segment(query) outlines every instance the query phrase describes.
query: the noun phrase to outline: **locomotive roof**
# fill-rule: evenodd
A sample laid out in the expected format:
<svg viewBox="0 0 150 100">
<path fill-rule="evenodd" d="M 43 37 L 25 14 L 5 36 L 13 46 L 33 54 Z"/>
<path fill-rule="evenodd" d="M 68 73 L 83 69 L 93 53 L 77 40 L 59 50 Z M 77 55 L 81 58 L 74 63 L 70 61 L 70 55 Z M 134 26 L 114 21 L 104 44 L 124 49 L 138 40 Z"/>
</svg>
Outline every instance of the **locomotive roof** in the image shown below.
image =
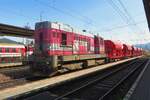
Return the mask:
<svg viewBox="0 0 150 100">
<path fill-rule="evenodd" d="M 95 35 L 90 32 L 84 32 L 81 30 L 73 27 L 68 24 L 60 23 L 61 22 L 56 22 L 44 21 L 46 22 L 42 22 L 36 23 L 36 29 L 39 28 L 50 28 L 57 29 L 68 32 L 72 32 L 77 34 L 86 36 L 91 37 L 95 37 L 93 36 Z"/>
<path fill-rule="evenodd" d="M 0 43 L 0 47 L 3 48 L 7 48 L 5 47 L 12 48 L 25 48 L 25 46 L 21 44 L 16 44 L 4 43 Z"/>
<path fill-rule="evenodd" d="M 82 32 L 84 31 L 77 28 L 73 28 L 73 32 L 77 34 L 86 36 L 90 37 L 94 37 L 94 34 L 91 32 Z"/>
</svg>

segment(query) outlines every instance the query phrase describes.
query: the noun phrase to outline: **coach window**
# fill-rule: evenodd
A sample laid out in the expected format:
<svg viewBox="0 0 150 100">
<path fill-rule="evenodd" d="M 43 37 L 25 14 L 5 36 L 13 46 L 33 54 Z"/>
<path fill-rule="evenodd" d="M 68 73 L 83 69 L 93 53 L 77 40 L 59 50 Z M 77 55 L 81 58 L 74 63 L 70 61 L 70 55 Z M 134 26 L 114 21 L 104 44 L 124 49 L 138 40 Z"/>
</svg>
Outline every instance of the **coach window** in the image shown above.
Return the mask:
<svg viewBox="0 0 150 100">
<path fill-rule="evenodd" d="M 16 49 L 14 48 L 12 48 L 12 52 L 16 52 Z"/>
<path fill-rule="evenodd" d="M 67 37 L 66 33 L 62 33 L 62 45 L 67 45 Z"/>
<path fill-rule="evenodd" d="M 9 48 L 5 48 L 5 52 L 9 52 Z"/>
<path fill-rule="evenodd" d="M 2 52 L 2 48 L 0 48 L 0 52 Z"/>
</svg>

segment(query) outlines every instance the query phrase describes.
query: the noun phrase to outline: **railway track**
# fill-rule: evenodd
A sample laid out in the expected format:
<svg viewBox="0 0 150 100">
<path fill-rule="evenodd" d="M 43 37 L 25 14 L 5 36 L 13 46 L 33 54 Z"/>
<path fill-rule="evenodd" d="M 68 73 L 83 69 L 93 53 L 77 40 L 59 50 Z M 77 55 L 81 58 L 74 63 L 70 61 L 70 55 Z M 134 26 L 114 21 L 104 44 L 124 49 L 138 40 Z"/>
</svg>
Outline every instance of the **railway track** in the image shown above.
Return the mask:
<svg viewBox="0 0 150 100">
<path fill-rule="evenodd" d="M 100 77 L 89 82 L 88 82 L 85 84 L 64 94 L 60 96 L 55 98 L 57 100 L 63 99 L 64 98 L 74 98 L 88 100 L 112 100 L 112 96 L 111 98 L 110 95 L 115 88 L 120 85 L 120 83 L 130 76 L 132 72 L 133 73 L 135 71 L 144 64 L 146 63 L 144 62 L 135 62 L 137 63 L 132 63 L 128 66 L 121 68 L 118 69 L 113 71 L 114 72 L 111 72 L 102 77 Z M 136 66 L 137 65 L 139 66 Z"/>
<path fill-rule="evenodd" d="M 95 100 L 102 99 L 109 100 L 108 98 L 106 99 L 104 98 L 110 96 L 111 98 L 110 93 L 112 96 L 112 91 L 113 91 L 122 84 L 125 80 L 130 79 L 128 78 L 133 76 L 131 75 L 136 72 L 136 74 L 137 76 L 145 65 L 147 61 L 147 59 L 139 59 L 137 60 L 131 61 L 128 63 L 115 67 L 110 68 L 106 70 L 104 70 L 100 72 L 94 73 L 90 75 L 82 77 L 81 78 L 70 81 L 54 87 L 47 87 L 35 92 L 36 91 L 23 95 L 21 95 L 14 98 L 17 99 L 25 99 L 30 100 L 40 98 L 46 100 L 52 99 L 53 100 L 61 100 L 63 99 L 68 100 L 72 99 L 91 100 Z M 135 76 L 134 77 L 135 79 Z"/>
<path fill-rule="evenodd" d="M 18 66 L 5 67 L 0 67 L 0 73 L 5 72 L 9 72 L 11 70 L 17 70 L 26 68 L 30 68 L 29 67 L 28 65 L 16 65 Z"/>
<path fill-rule="evenodd" d="M 3 68 L 0 69 L 0 84 L 6 83 L 10 82 L 9 83 L 16 80 L 22 79 L 26 77 L 30 76 L 29 66 L 19 66 L 17 67 Z M 1 88 L 2 87 L 4 87 L 0 85 L 0 90 Z"/>
<path fill-rule="evenodd" d="M 29 82 L 36 81 L 41 80 L 39 79 L 44 79 L 44 77 L 33 77 L 30 71 L 29 66 L 25 65 L 27 66 L 21 66 L 15 67 L 17 66 L 13 67 L 3 68 L 0 70 L 0 90 L 5 89 L 7 88 L 16 86 L 25 84 Z"/>
<path fill-rule="evenodd" d="M 17 79 L 14 79 L 3 82 L 0 83 L 0 89 L 3 89 L 8 88 L 13 86 L 20 85 L 27 83 L 27 82 L 26 78 L 21 78 Z"/>
<path fill-rule="evenodd" d="M 14 67 L 2 68 L 0 69 L 0 73 L 5 74 L 9 74 L 10 73 L 22 71 L 29 70 L 29 66 L 27 65 L 21 65 L 23 66 Z"/>
<path fill-rule="evenodd" d="M 27 77 L 18 78 L 20 79 L 15 79 L 4 82 L 0 83 L 0 90 L 12 87 L 25 84 L 33 81 L 37 81 L 45 78 L 39 77 L 25 76 Z"/>
<path fill-rule="evenodd" d="M 14 68 L 12 67 L 8 68 L 4 68 L 1 70 L 0 71 L 0 76 L 1 74 L 4 75 L 0 77 L 0 90 L 3 89 L 16 86 L 18 85 L 22 85 L 33 81 L 38 81 L 38 80 L 46 78 L 47 77 L 40 78 L 36 77 L 32 77 L 31 72 L 30 74 L 29 67 L 27 66 L 21 66 L 19 67 L 14 67 Z M 117 67 L 117 66 L 121 66 L 129 62 L 131 62 L 132 61 L 128 61 L 128 62 L 122 63 L 118 65 L 114 65 Z M 54 76 L 61 75 L 62 75 L 62 73 L 58 73 Z M 110 67 L 109 70 L 111 69 Z M 67 74 L 66 72 L 65 74 Z"/>
</svg>

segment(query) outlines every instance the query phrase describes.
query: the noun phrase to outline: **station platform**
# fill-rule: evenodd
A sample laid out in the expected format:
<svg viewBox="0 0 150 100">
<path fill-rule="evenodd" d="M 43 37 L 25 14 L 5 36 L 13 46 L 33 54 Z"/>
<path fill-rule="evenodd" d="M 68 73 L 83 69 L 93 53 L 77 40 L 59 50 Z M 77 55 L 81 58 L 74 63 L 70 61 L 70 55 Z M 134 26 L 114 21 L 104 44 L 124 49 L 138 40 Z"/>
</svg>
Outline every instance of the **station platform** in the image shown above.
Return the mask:
<svg viewBox="0 0 150 100">
<path fill-rule="evenodd" d="M 0 68 L 8 67 L 19 66 L 24 64 L 21 62 L 17 62 L 15 63 L 2 63 L 0 64 Z"/>
<path fill-rule="evenodd" d="M 150 100 L 150 59 L 149 61 L 145 67 L 141 72 L 137 79 L 136 80 L 127 94 L 123 100 Z"/>
</svg>

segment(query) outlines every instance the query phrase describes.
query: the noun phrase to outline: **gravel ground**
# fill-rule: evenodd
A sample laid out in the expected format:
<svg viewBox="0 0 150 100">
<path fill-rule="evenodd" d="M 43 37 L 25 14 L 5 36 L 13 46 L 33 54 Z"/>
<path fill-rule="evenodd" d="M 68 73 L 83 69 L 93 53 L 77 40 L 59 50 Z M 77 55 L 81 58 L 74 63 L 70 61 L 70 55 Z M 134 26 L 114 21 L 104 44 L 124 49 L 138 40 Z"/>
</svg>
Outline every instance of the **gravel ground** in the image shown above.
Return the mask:
<svg viewBox="0 0 150 100">
<path fill-rule="evenodd" d="M 30 68 L 26 66 L 22 66 L 22 68 L 17 67 L 19 68 L 13 68 L 1 69 L 0 72 L 0 83 L 11 81 L 13 81 L 13 80 L 26 77 L 30 75 L 29 69 Z"/>
<path fill-rule="evenodd" d="M 5 82 L 13 80 L 12 79 L 10 76 L 5 76 L 7 75 L 0 74 L 0 83 Z"/>
</svg>

